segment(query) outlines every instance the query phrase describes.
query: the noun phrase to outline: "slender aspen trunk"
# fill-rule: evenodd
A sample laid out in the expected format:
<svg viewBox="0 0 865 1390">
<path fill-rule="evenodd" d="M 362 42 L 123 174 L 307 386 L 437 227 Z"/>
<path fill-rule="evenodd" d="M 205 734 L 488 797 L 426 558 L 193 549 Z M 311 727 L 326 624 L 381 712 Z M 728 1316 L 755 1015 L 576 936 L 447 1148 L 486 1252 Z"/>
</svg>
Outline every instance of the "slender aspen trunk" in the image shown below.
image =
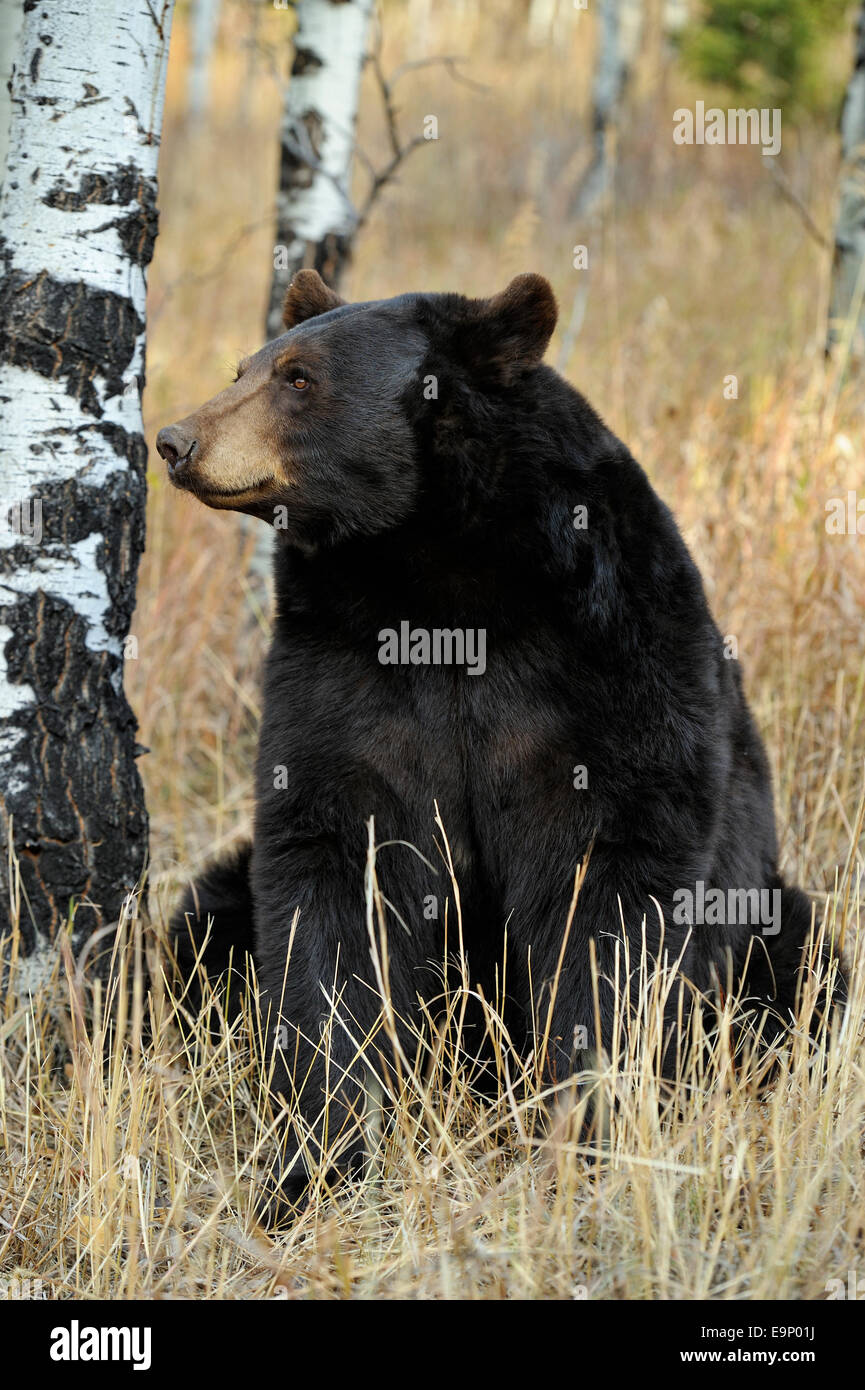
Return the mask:
<svg viewBox="0 0 865 1390">
<path fill-rule="evenodd" d="M 336 288 L 348 256 L 356 219 L 349 188 L 360 83 L 373 0 L 300 0 L 291 76 L 287 88 L 281 131 L 281 150 L 273 282 L 267 321 L 268 336 L 275 337 L 282 331 L 281 308 L 286 289 L 296 269 L 314 266 L 329 285 Z"/>
<path fill-rule="evenodd" d="M 274 268 L 265 323 L 266 337 L 274 338 L 283 332 L 282 307 L 286 290 L 296 270 L 313 266 L 335 290 L 349 258 L 357 217 L 349 192 L 360 84 L 373 0 L 300 0 L 291 74 L 286 90 L 280 137 L 280 159 Z M 255 533 L 255 543 L 249 561 L 249 574 L 262 591 L 269 585 L 272 560 L 273 536 L 259 521 L 248 519 L 243 529 Z"/>
<path fill-rule="evenodd" d="M 9 88 L 9 81 L 18 47 L 23 14 L 21 0 L 0 0 L 0 186 L 2 186 L 7 152 L 11 111 L 11 102 Z"/>
<path fill-rule="evenodd" d="M 865 3 L 858 16 L 854 69 L 847 91 L 841 120 L 842 154 L 839 207 L 835 232 L 835 244 L 828 344 L 830 348 L 849 340 L 851 355 L 861 361 L 865 355 Z"/>
<path fill-rule="evenodd" d="M 9 866 L 12 849 L 20 865 L 20 925 L 24 953 L 39 952 L 67 919 L 74 899 L 76 939 L 112 922 L 146 864 L 148 824 L 137 766 L 136 722 L 123 693 L 123 658 L 138 656 L 136 640 L 128 636 L 145 525 L 146 455 L 141 416 L 145 339 L 145 278 L 157 231 L 156 171 L 173 0 L 27 0 L 11 86 L 12 112 L 0 219 L 0 593 L 0 934 L 9 930 L 18 893 Z"/>
<path fill-rule="evenodd" d="M 193 121 L 200 122 L 206 115 L 210 96 L 212 60 L 219 24 L 221 0 L 195 0 L 192 19 L 192 47 L 188 86 L 188 111 Z"/>
<path fill-rule="evenodd" d="M 593 104 L 593 158 L 577 191 L 574 206 L 577 215 L 585 216 L 603 203 L 609 190 L 614 170 L 614 149 L 621 113 L 621 106 L 631 67 L 639 48 L 644 19 L 643 0 L 598 0 L 597 10 L 599 30 L 592 98 Z"/>
</svg>

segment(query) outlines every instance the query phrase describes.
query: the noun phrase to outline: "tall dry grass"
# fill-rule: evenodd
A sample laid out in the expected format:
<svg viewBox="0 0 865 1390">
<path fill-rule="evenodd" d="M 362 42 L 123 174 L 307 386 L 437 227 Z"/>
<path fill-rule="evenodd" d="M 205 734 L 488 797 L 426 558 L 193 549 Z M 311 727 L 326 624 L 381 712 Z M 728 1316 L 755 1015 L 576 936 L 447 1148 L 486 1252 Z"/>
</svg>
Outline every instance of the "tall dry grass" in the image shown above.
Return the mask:
<svg viewBox="0 0 865 1390">
<path fill-rule="evenodd" d="M 9 1295 L 90 1298 L 818 1298 L 859 1266 L 865 1234 L 862 1159 L 865 1087 L 857 1045 L 865 1015 L 858 890 L 828 902 L 821 933 L 837 938 L 847 922 L 852 944 L 852 995 L 844 1026 L 829 1034 L 816 1008 L 822 975 L 816 966 L 805 975 L 799 1024 L 784 1041 L 759 1040 L 733 997 L 685 1031 L 675 1083 L 661 1088 L 655 1075 L 667 998 L 677 996 L 673 964 L 619 954 L 619 977 L 638 976 L 637 1004 L 619 1009 L 611 1057 L 595 1053 L 579 1075 L 553 1083 L 544 1064 L 551 1004 L 538 1007 L 538 1047 L 528 1059 L 514 1053 L 495 1001 L 483 1001 L 496 1078 L 480 1095 L 460 1044 L 471 979 L 428 1002 L 426 1023 L 402 1049 L 388 1096 L 374 1068 L 367 1070 L 367 1173 L 353 1184 L 330 1183 L 321 1164 L 306 1204 L 291 1225 L 272 1235 L 257 1223 L 256 1205 L 277 1147 L 277 1120 L 267 1103 L 266 1020 L 261 1019 L 252 979 L 240 1018 L 228 1025 L 218 992 L 204 986 L 206 1008 L 196 1012 L 165 980 L 160 939 L 144 933 L 133 907 L 122 924 L 114 986 L 90 998 L 69 951 L 29 1005 L 22 1005 L 12 974 L 4 1011 L 0 1115 L 10 1167 L 0 1194 L 0 1269 Z M 370 942 L 382 982 L 381 1041 L 395 1038 L 395 1015 L 387 985 L 387 920 L 378 894 L 371 851 L 367 884 Z M 452 938 L 462 935 L 457 884 L 451 883 Z M 323 1030 L 325 1050 L 332 1030 L 353 1028 L 337 1008 Z"/>
<path fill-rule="evenodd" d="M 823 976 L 815 965 L 804 977 L 799 1024 L 784 1041 L 758 1040 L 732 995 L 685 1031 L 675 1084 L 659 1085 L 656 1070 L 666 1002 L 679 988 L 671 960 L 657 964 L 621 949 L 617 971 L 640 982 L 634 1006 L 621 1006 L 610 1057 L 595 1052 L 579 1076 L 554 1083 L 544 1062 L 551 1004 L 537 1008 L 539 1044 L 528 1059 L 514 1053 L 495 1000 L 483 1002 L 496 1082 L 480 1095 L 461 1044 L 465 1009 L 474 996 L 466 967 L 462 983 L 428 1002 L 426 1025 L 402 1046 L 388 1095 L 374 1066 L 367 1071 L 367 1175 L 348 1186 L 329 1182 L 321 1165 L 306 1204 L 292 1223 L 273 1235 L 259 1226 L 255 1207 L 278 1146 L 277 1120 L 267 1102 L 266 1034 L 252 978 L 240 1019 L 227 1024 L 220 991 L 205 987 L 206 1008 L 192 1011 L 182 992 L 167 984 L 159 939 L 143 932 L 133 904 L 121 925 L 115 984 L 91 1000 L 69 951 L 32 1001 L 23 1006 L 12 974 L 3 1014 L 0 1116 L 9 1167 L 0 1192 L 0 1270 L 10 1296 L 100 1298 L 818 1298 L 859 1268 L 865 1234 L 862 1150 L 865 1086 L 857 1044 L 865 1017 L 865 988 L 857 890 L 829 899 L 821 933 L 838 938 L 846 921 L 852 945 L 852 997 L 843 1026 L 830 1035 L 815 1006 Z M 387 925 L 371 852 L 366 883 L 370 942 L 382 983 L 381 1041 L 395 1038 L 395 1018 L 387 984 Z M 337 1008 L 324 1029 L 325 1050 L 332 1030 L 354 1027 Z M 456 883 L 452 883 L 450 918 L 453 938 L 461 936 Z"/>
<path fill-rule="evenodd" d="M 253 1178 L 273 1154 L 253 997 L 244 1023 L 210 1038 L 161 982 L 161 925 L 178 883 L 249 818 L 260 662 L 269 618 L 245 576 L 249 532 L 168 489 L 151 451 L 149 528 L 127 685 L 151 754 L 141 762 L 152 820 L 151 917 L 125 921 L 117 969 L 136 985 L 118 1014 L 88 997 L 68 960 L 27 1006 L 9 989 L 0 1026 L 0 1286 L 19 1291 L 36 1279 L 57 1296 L 814 1298 L 863 1263 L 863 979 L 860 923 L 865 742 L 865 536 L 827 534 L 825 503 L 865 484 L 861 379 L 846 383 L 821 354 L 829 260 L 751 149 L 674 148 L 671 111 L 700 97 L 654 35 L 636 70 L 618 150 L 616 198 L 597 225 L 580 225 L 570 211 L 574 184 L 585 161 L 593 31 L 585 14 L 536 47 L 526 45 L 521 6 L 413 4 L 385 6 L 384 67 L 437 53 L 462 55 L 469 86 L 437 67 L 410 71 L 399 83 L 403 128 L 414 134 L 426 114 L 437 114 L 441 139 L 418 151 L 380 201 L 360 239 L 346 291 L 358 299 L 416 288 L 491 293 L 522 268 L 542 270 L 558 292 L 563 318 L 549 356 L 627 441 L 678 516 L 723 631 L 737 641 L 749 695 L 773 762 L 784 871 L 812 893 L 819 924 L 844 938 L 852 963 L 852 999 L 846 1026 L 809 1066 L 804 1025 L 777 1054 L 775 1080 L 760 1094 L 761 1061 L 733 1055 L 732 999 L 696 1046 L 673 1105 L 659 1097 L 651 1074 L 652 1008 L 635 1031 L 631 1055 L 597 1063 L 589 1084 L 607 1098 L 607 1142 L 589 1148 L 530 1060 L 509 1057 L 502 1038 L 498 1096 L 482 1102 L 448 1065 L 449 1040 L 406 1081 L 392 1124 L 370 1140 L 376 1156 L 368 1182 L 333 1194 L 320 1188 L 295 1226 L 272 1241 L 252 1219 Z M 271 258 L 279 60 L 287 15 L 264 10 L 250 51 L 249 6 L 227 4 L 208 123 L 196 131 L 183 114 L 187 37 L 182 11 L 173 42 L 161 177 L 162 228 L 151 276 L 147 424 L 149 438 L 225 384 L 234 359 L 260 344 Z M 817 127 L 785 132 L 782 166 L 822 230 L 830 231 L 837 155 L 835 134 Z M 371 82 L 365 90 L 360 140 L 374 158 L 386 152 L 386 135 Z M 571 266 L 576 243 L 590 245 L 588 285 Z M 566 328 L 585 291 L 585 322 L 573 341 Z M 728 376 L 737 376 L 738 398 L 723 395 Z M 646 991 L 666 988 L 662 970 Z"/>
</svg>

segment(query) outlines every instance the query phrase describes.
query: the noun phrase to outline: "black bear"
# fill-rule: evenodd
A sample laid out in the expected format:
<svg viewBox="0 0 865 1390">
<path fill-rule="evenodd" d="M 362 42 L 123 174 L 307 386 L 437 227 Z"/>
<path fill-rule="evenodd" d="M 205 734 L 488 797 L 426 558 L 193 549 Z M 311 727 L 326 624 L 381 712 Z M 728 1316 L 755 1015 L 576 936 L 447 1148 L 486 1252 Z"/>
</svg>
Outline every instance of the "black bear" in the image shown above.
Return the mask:
<svg viewBox="0 0 865 1390">
<path fill-rule="evenodd" d="M 265 678 L 252 844 L 207 871 L 183 900 L 174 922 L 179 952 L 213 920 L 206 962 L 213 972 L 250 950 L 280 1042 L 272 1089 L 292 1103 L 314 1138 L 349 1171 L 359 1156 L 365 1064 L 387 1050 L 375 1032 L 382 1005 L 370 944 L 363 878 L 373 817 L 379 885 L 389 913 L 389 985 L 398 1035 L 419 1023 L 420 1003 L 440 996 L 446 943 L 442 859 L 435 847 L 435 806 L 447 834 L 460 891 L 466 967 L 491 997 L 507 931 L 507 1006 L 511 1036 L 530 1049 L 543 990 L 558 979 L 549 1037 L 555 1075 L 574 1067 L 581 1042 L 596 1032 L 589 946 L 597 957 L 601 1043 L 610 1045 L 616 949 L 626 931 L 637 960 L 643 932 L 652 956 L 662 951 L 704 995 L 732 980 L 787 1019 L 807 956 L 812 914 L 804 894 L 779 879 L 772 794 L 766 756 L 686 545 L 640 467 L 581 395 L 542 361 L 558 316 L 553 291 L 541 276 L 525 273 L 489 300 L 429 292 L 346 305 L 309 269 L 296 274 L 284 304 L 285 333 L 240 364 L 235 382 L 156 440 L 172 482 L 209 506 L 253 514 L 274 526 L 276 614 Z M 285 1189 L 294 1198 L 307 1180 L 292 1140 Z M 566 937 L 576 869 L 585 860 L 584 878 Z"/>
</svg>

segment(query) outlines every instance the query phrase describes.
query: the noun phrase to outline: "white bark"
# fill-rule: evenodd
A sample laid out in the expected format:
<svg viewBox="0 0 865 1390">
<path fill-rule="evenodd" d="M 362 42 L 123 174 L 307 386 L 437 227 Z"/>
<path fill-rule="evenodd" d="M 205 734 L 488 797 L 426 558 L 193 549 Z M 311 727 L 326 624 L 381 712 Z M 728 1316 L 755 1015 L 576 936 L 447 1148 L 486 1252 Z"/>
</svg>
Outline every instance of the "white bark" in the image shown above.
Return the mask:
<svg viewBox="0 0 865 1390">
<path fill-rule="evenodd" d="M 612 142 L 619 123 L 622 100 L 632 65 L 638 53 L 643 31 L 644 15 L 644 0 L 598 0 L 598 33 L 593 94 L 593 158 L 579 189 L 575 203 L 577 214 L 586 215 L 603 202 L 608 193 L 613 175 Z"/>
<path fill-rule="evenodd" d="M 829 347 L 841 344 L 857 359 L 865 358 L 865 3 L 859 12 L 854 69 L 847 91 L 841 120 L 842 154 L 839 206 L 835 234 L 835 250 L 829 332 Z"/>
<path fill-rule="evenodd" d="M 282 303 L 293 274 L 302 267 L 314 267 L 335 289 L 349 256 L 357 215 L 351 200 L 350 185 L 360 87 L 373 0 L 301 0 L 293 43 L 294 59 L 285 98 L 280 136 L 281 147 L 273 276 L 265 330 L 271 339 L 282 333 Z M 273 537 L 259 522 L 245 523 L 255 528 L 256 540 L 248 569 L 261 589 L 271 577 Z"/>
<path fill-rule="evenodd" d="M 290 196 L 291 219 L 297 237 L 316 243 L 329 233 L 350 233 L 354 225 L 354 210 L 350 200 L 349 175 L 353 154 L 361 72 L 373 0 L 301 0 L 294 49 L 304 54 L 304 66 L 293 73 L 285 96 L 284 127 L 302 151 L 313 156 L 318 164 L 305 190 L 294 189 Z M 322 124 L 318 135 L 309 131 L 306 122 L 311 112 L 316 114 Z"/>
<path fill-rule="evenodd" d="M 4 177 L 11 113 L 11 102 L 8 86 L 14 60 L 18 48 L 23 14 L 22 0 L 0 0 L 0 186 Z"/>
<path fill-rule="evenodd" d="M 528 16 L 527 27 L 529 42 L 535 46 L 542 46 L 550 42 L 558 9 L 558 0 L 531 0 Z"/>
<path fill-rule="evenodd" d="M 689 0 L 664 0 L 662 7 L 662 30 L 665 36 L 672 37 L 678 34 L 691 22 L 693 7 Z"/>
<path fill-rule="evenodd" d="M 0 201 L 0 251 L 5 273 L 0 294 L 0 811 L 5 839 L 14 814 L 13 844 L 37 863 L 27 893 L 47 890 L 36 914 L 38 930 L 55 928 L 66 907 L 46 886 L 78 883 L 99 902 L 106 876 L 123 873 L 121 844 L 114 869 L 109 869 L 111 825 L 129 841 L 130 864 L 147 849 L 143 806 L 98 805 L 115 784 L 120 798 L 139 793 L 129 737 L 135 726 L 122 693 L 123 639 L 128 631 L 143 533 L 146 458 L 140 400 L 144 377 L 146 271 L 156 232 L 156 172 L 173 0 L 43 0 L 24 12 L 19 51 L 12 77 L 12 115 L 5 180 Z M 20 534 L 20 509 L 41 504 L 42 537 Z M 47 786 L 63 768 L 63 796 Z M 96 767 L 97 754 L 115 758 L 109 767 Z M 52 854 L 62 857 L 63 869 L 51 872 Z"/>
<path fill-rule="evenodd" d="M 313 264 L 332 285 L 345 259 L 357 218 L 350 196 L 350 179 L 361 76 L 373 0 L 300 0 L 294 44 L 295 58 L 285 100 L 281 134 L 281 167 L 277 206 L 277 251 L 268 332 L 275 337 L 280 331 L 279 314 L 282 296 L 296 268 Z"/>
<path fill-rule="evenodd" d="M 191 118 L 197 121 L 202 119 L 207 110 L 210 93 L 210 79 L 212 58 L 219 24 L 221 0 L 194 0 L 192 23 L 192 47 L 189 76 L 188 105 Z"/>
</svg>

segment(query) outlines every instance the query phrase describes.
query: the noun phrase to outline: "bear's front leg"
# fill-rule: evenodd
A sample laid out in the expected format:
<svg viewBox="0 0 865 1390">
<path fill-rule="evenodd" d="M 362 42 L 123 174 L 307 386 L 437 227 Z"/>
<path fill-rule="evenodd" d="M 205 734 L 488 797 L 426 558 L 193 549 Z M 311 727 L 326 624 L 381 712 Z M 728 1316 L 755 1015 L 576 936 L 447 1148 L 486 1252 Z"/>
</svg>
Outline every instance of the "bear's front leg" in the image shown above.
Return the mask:
<svg viewBox="0 0 865 1390">
<path fill-rule="evenodd" d="M 600 1052 L 614 1058 L 626 1049 L 631 1029 L 641 1014 L 651 1018 L 656 1057 L 663 1075 L 674 1075 L 677 1065 L 676 1042 L 682 1021 L 688 1017 L 693 996 L 685 978 L 704 988 L 709 976 L 699 965 L 688 930 L 676 924 L 669 910 L 674 883 L 687 880 L 687 869 L 623 848 L 596 842 L 578 870 L 579 857 L 548 860 L 549 893 L 541 900 L 516 879 L 509 887 L 512 981 L 520 980 L 523 995 L 533 1003 L 528 1043 L 543 1064 L 547 1082 L 560 1083 L 585 1066 L 587 1057 Z M 660 989 L 649 1008 L 644 989 L 647 968 L 650 973 L 656 964 L 678 973 L 668 990 Z"/>
<path fill-rule="evenodd" d="M 420 998 L 441 992 L 433 962 L 442 960 L 436 923 L 425 920 L 422 907 L 429 888 L 422 859 L 395 843 L 381 850 L 376 864 L 381 897 L 373 896 L 363 836 L 323 831 L 293 837 L 276 852 L 264 836 L 253 852 L 256 959 L 262 991 L 262 1016 L 267 1032 L 270 1092 L 280 1121 L 272 1181 L 264 1214 L 272 1222 L 299 1202 L 313 1176 L 354 1175 L 365 1165 L 364 1117 L 390 1087 L 394 1074 L 416 1053 Z"/>
</svg>

